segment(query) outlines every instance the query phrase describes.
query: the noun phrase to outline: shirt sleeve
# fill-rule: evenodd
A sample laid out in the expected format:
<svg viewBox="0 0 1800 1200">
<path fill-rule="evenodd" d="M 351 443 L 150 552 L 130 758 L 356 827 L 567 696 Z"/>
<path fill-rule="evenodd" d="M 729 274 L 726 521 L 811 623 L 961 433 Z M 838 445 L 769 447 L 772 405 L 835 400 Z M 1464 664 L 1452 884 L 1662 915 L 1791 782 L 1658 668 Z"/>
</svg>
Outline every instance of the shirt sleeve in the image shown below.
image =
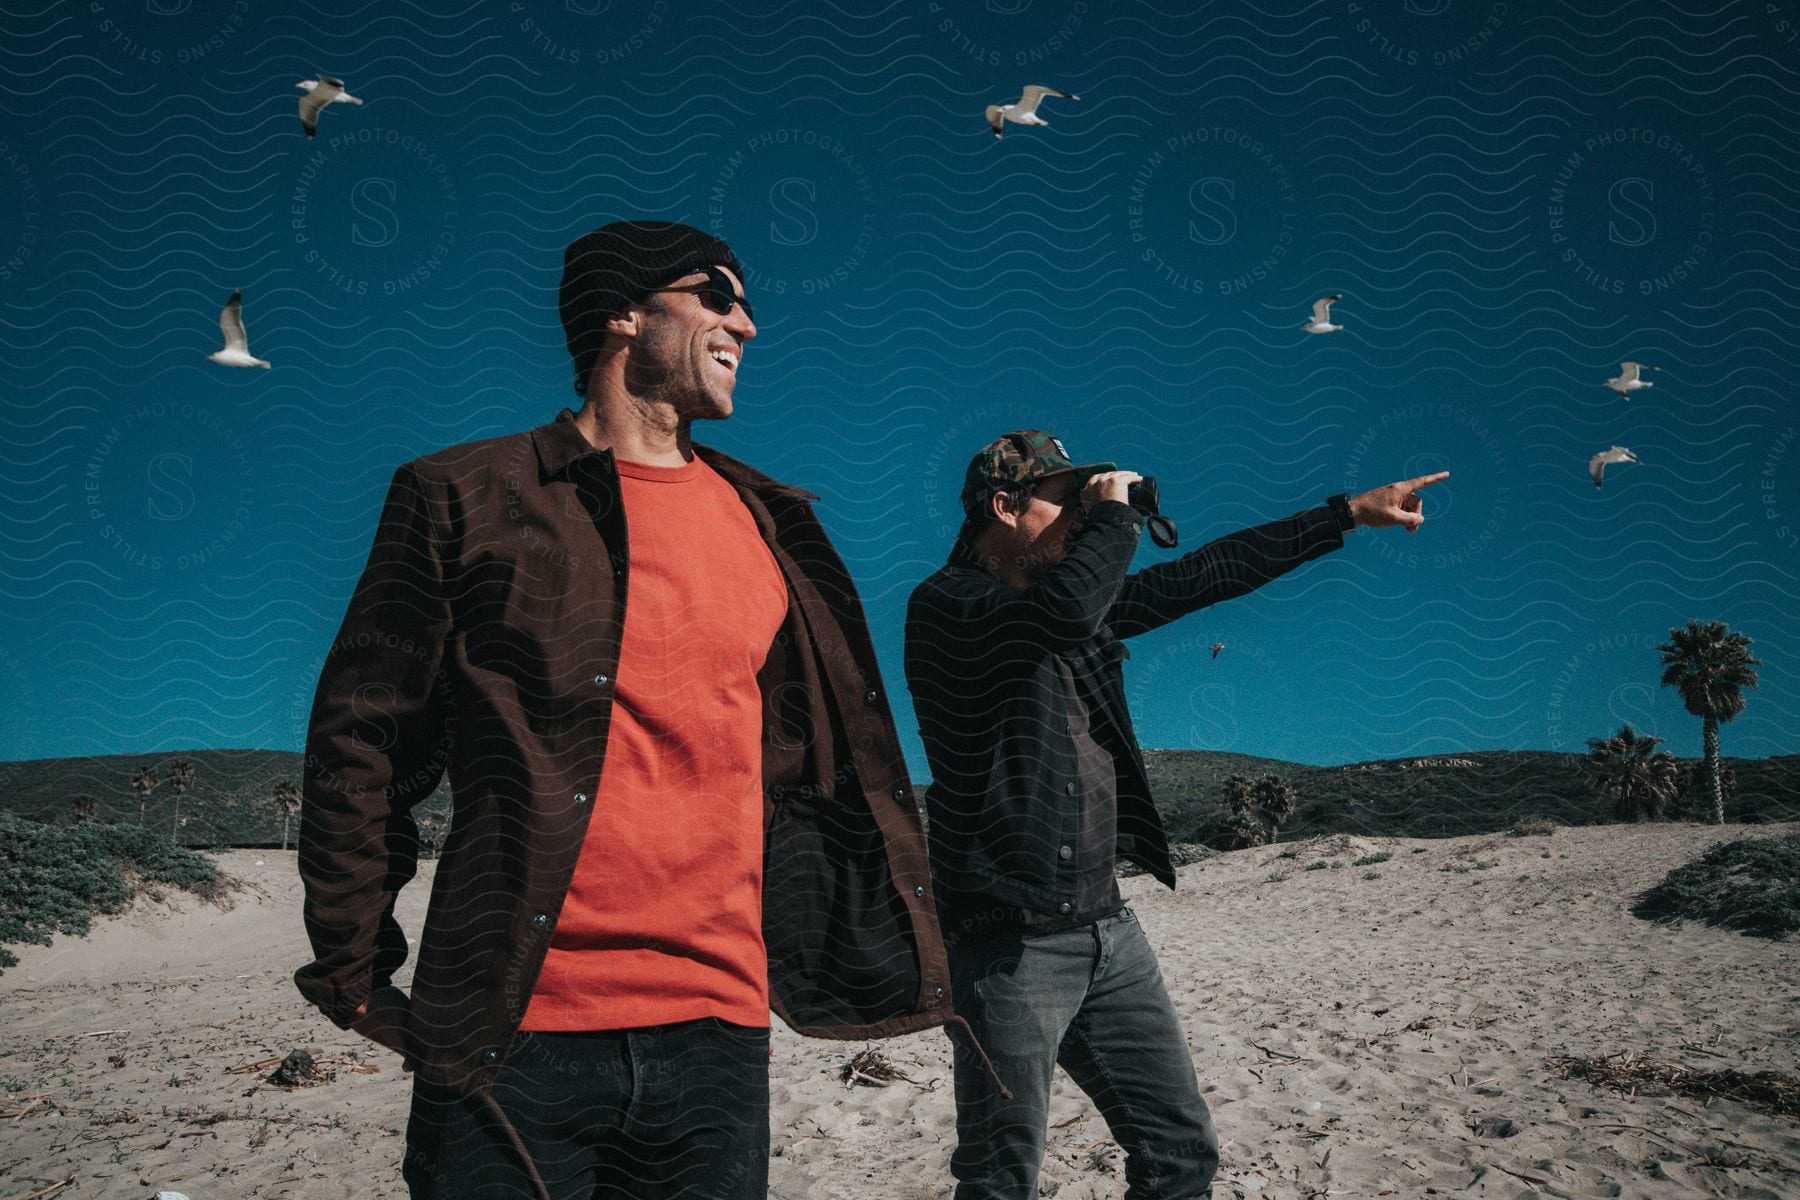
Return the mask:
<svg viewBox="0 0 1800 1200">
<path fill-rule="evenodd" d="M 305 892 L 304 918 L 315 959 L 295 973 L 297 988 L 341 1027 L 349 1027 L 357 1007 L 406 960 L 406 941 L 393 916 L 395 897 L 417 870 L 418 833 L 409 811 L 433 791 L 443 776 L 448 754 L 447 693 L 440 674 L 450 622 L 440 544 L 432 517 L 431 488 L 411 463 L 397 470 L 385 502 L 371 551 L 336 640 L 329 650 L 315 696 L 304 759 L 304 790 L 298 861 Z"/>
<path fill-rule="evenodd" d="M 1127 577 L 1108 620 L 1118 638 L 1126 638 L 1152 630 L 1197 610 L 1248 593 L 1310 560 L 1343 546 L 1343 537 L 1332 509 L 1322 506 L 1276 521 L 1252 527 L 1219 538 L 1178 559 L 1153 566 Z"/>
</svg>

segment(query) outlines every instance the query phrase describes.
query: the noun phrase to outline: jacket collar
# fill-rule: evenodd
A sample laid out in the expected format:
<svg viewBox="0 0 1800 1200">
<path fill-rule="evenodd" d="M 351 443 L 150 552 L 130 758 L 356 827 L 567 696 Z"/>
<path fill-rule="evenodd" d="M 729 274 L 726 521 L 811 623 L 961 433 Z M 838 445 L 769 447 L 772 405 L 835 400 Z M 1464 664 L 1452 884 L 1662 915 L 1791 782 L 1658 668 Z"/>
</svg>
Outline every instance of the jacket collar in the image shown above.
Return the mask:
<svg viewBox="0 0 1800 1200">
<path fill-rule="evenodd" d="M 531 435 L 544 477 L 548 479 L 566 477 L 579 462 L 596 455 L 609 473 L 614 468 L 611 449 L 596 449 L 578 429 L 573 410 L 564 407 L 551 422 L 531 430 Z M 696 443 L 692 446 L 697 456 L 731 484 L 770 496 L 812 501 L 820 498 L 807 490 L 783 483 L 713 448 Z"/>
</svg>

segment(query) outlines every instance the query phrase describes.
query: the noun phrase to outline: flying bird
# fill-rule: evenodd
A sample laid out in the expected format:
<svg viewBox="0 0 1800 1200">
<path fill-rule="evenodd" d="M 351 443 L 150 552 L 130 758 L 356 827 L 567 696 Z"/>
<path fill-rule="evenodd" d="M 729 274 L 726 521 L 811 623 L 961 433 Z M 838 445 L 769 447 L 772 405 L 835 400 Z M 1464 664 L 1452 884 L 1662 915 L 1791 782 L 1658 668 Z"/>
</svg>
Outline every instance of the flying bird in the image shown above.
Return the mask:
<svg viewBox="0 0 1800 1200">
<path fill-rule="evenodd" d="M 220 325 L 226 343 L 224 348 L 208 355 L 209 359 L 222 365 L 239 368 L 258 367 L 268 369 L 272 365 L 267 361 L 253 357 L 248 350 L 246 333 L 242 318 L 241 291 L 233 291 L 220 313 Z"/>
<path fill-rule="evenodd" d="M 1341 330 L 1344 326 L 1337 324 L 1332 324 L 1329 319 L 1329 313 L 1332 304 L 1342 299 L 1341 295 L 1333 294 L 1313 302 L 1311 319 L 1301 327 L 1310 334 L 1325 334 Z"/>
<path fill-rule="evenodd" d="M 1040 85 L 1030 85 L 1024 88 L 1020 99 L 1012 103 L 1000 105 L 991 105 L 986 108 L 987 121 L 997 139 L 1002 136 L 1003 123 L 1009 121 L 1025 125 L 1043 126 L 1048 124 L 1036 111 L 1041 100 L 1047 95 L 1074 100 L 1081 99 L 1076 95 Z"/>
<path fill-rule="evenodd" d="M 1221 651 L 1225 648 L 1224 642 L 1216 642 L 1211 645 L 1211 655 L 1213 659 L 1216 659 Z"/>
<path fill-rule="evenodd" d="M 1606 465 L 1626 462 L 1635 463 L 1641 462 L 1631 450 L 1614 445 L 1607 450 L 1596 454 L 1590 459 L 1589 466 L 1590 474 L 1597 489 L 1602 487 L 1604 470 Z"/>
<path fill-rule="evenodd" d="M 327 105 L 333 103 L 347 103 L 361 106 L 363 101 L 349 94 L 344 88 L 344 83 L 341 79 L 321 74 L 317 80 L 300 81 L 296 86 L 307 91 L 299 100 L 299 115 L 307 139 L 315 138 L 319 112 Z"/>
<path fill-rule="evenodd" d="M 1653 382 L 1639 378 L 1642 371 L 1659 369 L 1628 361 L 1621 363 L 1619 376 L 1607 380 L 1604 385 L 1617 393 L 1622 397 L 1629 398 L 1629 393 L 1636 389 L 1654 387 Z"/>
</svg>

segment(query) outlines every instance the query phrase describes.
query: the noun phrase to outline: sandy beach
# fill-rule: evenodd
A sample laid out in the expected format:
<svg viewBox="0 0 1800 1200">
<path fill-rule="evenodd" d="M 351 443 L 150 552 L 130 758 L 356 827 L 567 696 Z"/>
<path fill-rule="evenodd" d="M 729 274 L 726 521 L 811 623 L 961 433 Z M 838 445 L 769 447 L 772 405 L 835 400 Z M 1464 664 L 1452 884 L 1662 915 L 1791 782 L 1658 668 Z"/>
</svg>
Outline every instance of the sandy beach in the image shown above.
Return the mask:
<svg viewBox="0 0 1800 1200">
<path fill-rule="evenodd" d="M 1224 1146 L 1218 1197 L 1792 1197 L 1800 1194 L 1800 1122 L 1745 1102 L 1675 1094 L 1624 1094 L 1558 1071 L 1554 1057 L 1651 1056 L 1695 1070 L 1800 1073 L 1800 940 L 1774 942 L 1692 924 L 1657 926 L 1630 916 L 1631 898 L 1718 841 L 1790 833 L 1800 826 L 1649 825 L 1432 840 L 1333 838 L 1240 851 L 1185 868 L 1173 894 L 1142 877 L 1125 881 L 1126 896 L 1157 948 Z M 0 1198 L 148 1197 L 161 1187 L 199 1199 L 405 1195 L 398 1173 L 409 1085 L 394 1056 L 337 1029 L 302 1002 L 289 977 L 306 955 L 293 853 L 235 850 L 219 860 L 244 885 L 228 912 L 178 892 L 98 923 L 89 937 L 18 949 L 22 962 L 0 977 Z M 906 1077 L 885 1087 L 845 1086 L 842 1068 L 866 1044 L 807 1041 L 776 1027 L 770 1195 L 795 1200 L 932 1200 L 949 1196 L 953 1123 L 948 1046 L 940 1031 L 874 1045 Z M 1063 1078 L 1040 1193 L 1066 1200 L 1122 1197 L 1120 1158 L 1092 1106 Z M 331 1082 L 292 1091 L 263 1082 L 276 1060 L 300 1047 L 337 1072 Z M 402 898 L 401 921 L 416 931 L 431 879 L 428 863 Z"/>
</svg>

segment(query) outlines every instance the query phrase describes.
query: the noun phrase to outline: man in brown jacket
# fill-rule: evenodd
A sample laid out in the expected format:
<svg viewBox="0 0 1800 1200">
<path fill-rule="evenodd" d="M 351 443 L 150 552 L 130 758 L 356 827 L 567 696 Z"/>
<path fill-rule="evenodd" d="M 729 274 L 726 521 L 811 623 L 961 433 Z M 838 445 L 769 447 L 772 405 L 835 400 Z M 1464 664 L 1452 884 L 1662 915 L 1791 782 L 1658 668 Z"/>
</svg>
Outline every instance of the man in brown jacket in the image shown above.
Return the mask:
<svg viewBox="0 0 1800 1200">
<path fill-rule="evenodd" d="M 306 749 L 300 863 L 314 960 L 296 973 L 298 988 L 334 1020 L 400 1052 L 417 1074 L 403 1173 L 416 1197 L 760 1197 L 766 1192 L 768 1009 L 807 1035 L 861 1039 L 927 1028 L 949 1018 L 948 982 L 916 807 L 856 590 L 808 503 L 813 497 L 690 440 L 693 420 L 728 418 L 745 345 L 756 335 L 736 258 L 724 243 L 684 224 L 618 221 L 568 247 L 559 303 L 583 405 L 530 432 L 454 447 L 401 466 L 392 483 L 369 558 L 319 682 Z M 391 981 L 407 955 L 393 903 L 416 869 L 418 833 L 410 812 L 448 774 L 454 804 L 408 995 Z"/>
</svg>

